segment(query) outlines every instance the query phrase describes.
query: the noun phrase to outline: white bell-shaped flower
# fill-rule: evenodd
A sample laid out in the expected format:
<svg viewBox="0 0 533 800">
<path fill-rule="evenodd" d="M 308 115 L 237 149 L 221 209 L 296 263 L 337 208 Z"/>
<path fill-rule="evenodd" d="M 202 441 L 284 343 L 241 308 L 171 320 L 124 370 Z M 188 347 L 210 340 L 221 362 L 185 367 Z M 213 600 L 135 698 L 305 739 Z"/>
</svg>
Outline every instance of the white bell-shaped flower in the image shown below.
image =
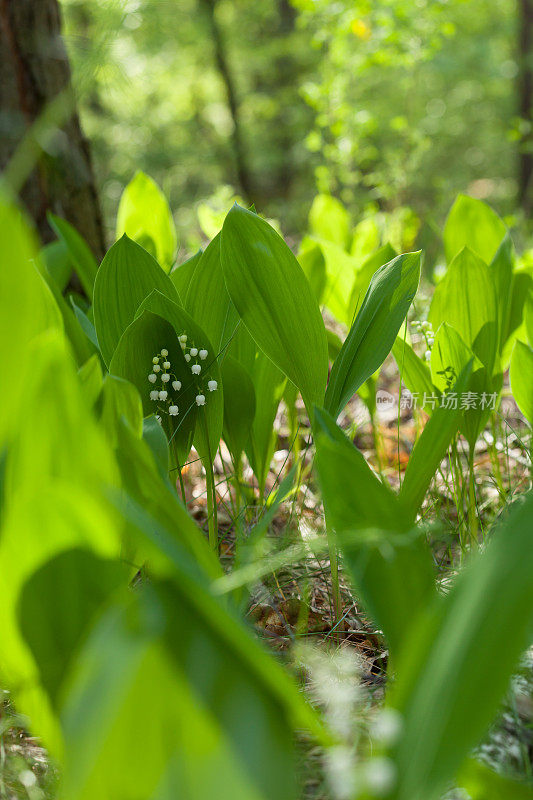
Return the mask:
<svg viewBox="0 0 533 800">
<path fill-rule="evenodd" d="M 153 373 L 152 373 L 148 375 L 148 379 L 150 383 L 155 383 L 156 379 L 157 379 L 155 374 Z"/>
<path fill-rule="evenodd" d="M 190 350 L 190 355 L 194 357 L 198 355 L 198 350 L 196 347 L 192 347 Z"/>
<path fill-rule="evenodd" d="M 166 349 L 162 349 L 161 351 L 161 355 L 164 357 L 168 356 L 168 350 Z"/>
<path fill-rule="evenodd" d="M 190 362 L 191 358 L 190 354 L 186 353 L 184 355 L 186 361 L 189 362 Z"/>
<path fill-rule="evenodd" d="M 161 376 L 161 378 L 162 382 L 166 383 L 169 382 L 170 378 L 170 375 L 167 373 L 163 373 Z"/>
<path fill-rule="evenodd" d="M 201 366 L 198 364 L 194 364 L 191 366 L 191 370 L 192 374 L 199 375 L 201 372 Z"/>
<path fill-rule="evenodd" d="M 168 392 L 166 390 L 162 390 L 158 392 L 159 400 L 164 401 L 166 401 L 168 396 Z"/>
<path fill-rule="evenodd" d="M 199 351 L 199 355 L 200 359 L 204 360 L 207 358 L 208 354 L 208 350 L 206 349 L 202 349 Z"/>
<path fill-rule="evenodd" d="M 198 394 L 195 399 L 198 406 L 204 406 L 206 401 L 205 400 L 205 396 L 202 394 Z"/>
<path fill-rule="evenodd" d="M 153 372 L 156 373 L 160 372 L 161 368 L 159 364 L 154 364 L 153 368 Z"/>
<path fill-rule="evenodd" d="M 168 410 L 169 411 L 169 415 L 173 416 L 177 416 L 179 412 L 179 409 L 177 405 L 171 405 Z"/>
<path fill-rule="evenodd" d="M 167 370 L 170 369 L 171 365 L 172 364 L 168 361 L 165 361 L 163 364 L 163 368 Z"/>
<path fill-rule="evenodd" d="M 174 391 L 178 391 L 180 390 L 182 385 L 180 380 L 174 380 L 172 383 L 172 389 L 173 387 Z"/>
<path fill-rule="evenodd" d="M 152 390 L 150 393 L 150 398 L 153 402 L 154 401 L 158 400 L 159 396 L 159 392 L 156 390 Z"/>
<path fill-rule="evenodd" d="M 216 380 L 209 380 L 208 383 L 208 390 L 211 392 L 216 391 L 218 387 L 218 384 Z"/>
</svg>

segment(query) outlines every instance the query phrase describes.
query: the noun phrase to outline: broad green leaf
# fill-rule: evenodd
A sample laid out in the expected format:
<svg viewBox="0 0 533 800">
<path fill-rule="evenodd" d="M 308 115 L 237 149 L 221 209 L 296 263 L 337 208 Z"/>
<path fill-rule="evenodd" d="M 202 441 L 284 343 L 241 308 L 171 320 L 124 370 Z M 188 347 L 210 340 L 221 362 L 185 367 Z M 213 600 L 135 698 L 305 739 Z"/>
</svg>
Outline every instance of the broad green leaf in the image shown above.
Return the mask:
<svg viewBox="0 0 533 800">
<path fill-rule="evenodd" d="M 145 555 L 149 568 L 153 570 L 153 559 L 157 559 L 157 565 L 161 566 L 161 554 L 165 554 L 164 562 L 168 561 L 163 545 L 164 531 L 166 531 L 171 543 L 179 546 L 180 554 L 184 550 L 192 556 L 195 571 L 214 580 L 222 574 L 220 565 L 201 530 L 195 523 L 179 498 L 175 489 L 176 471 L 172 472 L 174 489 L 167 479 L 161 477 L 161 463 L 146 440 L 137 438 L 124 423 L 119 428 L 119 438 L 116 455 L 123 485 L 128 495 L 120 495 L 118 507 L 123 515 L 128 516 L 131 509 L 137 506 L 141 509 L 143 518 L 139 527 L 137 521 L 139 514 L 131 514 L 135 519 L 134 524 L 142 530 L 144 544 L 146 546 L 146 532 L 142 529 L 147 517 L 152 523 L 153 542 Z M 137 537 L 134 544 L 143 553 L 143 542 Z"/>
<path fill-rule="evenodd" d="M 169 463 L 170 458 L 168 441 L 163 429 L 154 415 L 143 419 L 143 439 L 148 445 L 151 451 L 160 473 L 164 480 L 168 481 Z"/>
<path fill-rule="evenodd" d="M 332 416 L 322 410 L 316 410 L 316 446 L 317 450 L 315 462 L 327 514 L 331 527 L 338 531 L 373 528 L 405 532 L 409 527 L 407 516 L 403 512 L 398 499 L 388 487 L 380 481 L 359 451 L 335 423 Z"/>
<path fill-rule="evenodd" d="M 340 201 L 331 195 L 319 194 L 314 199 L 309 214 L 309 224 L 312 233 L 319 238 L 335 244 L 345 250 L 349 247 L 351 230 L 349 214 Z"/>
<path fill-rule="evenodd" d="M 35 572 L 60 553 L 75 547 L 85 547 L 105 558 L 120 555 L 120 543 L 113 516 L 105 502 L 94 493 L 64 479 L 51 482 L 44 471 L 37 489 L 12 503 L 6 516 L 0 539 L 0 568 L 4 577 L 0 585 L 0 617 L 3 645 L 0 663 L 0 677 L 3 687 L 10 689 L 18 710 L 30 719 L 33 732 L 41 737 L 55 757 L 61 754 L 62 744 L 56 717 L 49 698 L 41 686 L 40 668 L 19 627 L 19 599 L 25 583 Z M 77 470 L 72 455 L 77 450 L 70 450 L 71 468 Z"/>
<path fill-rule="evenodd" d="M 337 533 L 337 542 L 342 552 L 349 579 L 367 611 L 384 634 L 391 652 L 391 656 L 395 665 L 406 644 L 405 629 L 414 623 L 425 607 L 435 596 L 435 576 L 431 552 L 420 532 L 416 530 L 407 533 L 384 530 L 361 529 L 353 532 L 347 531 Z"/>
<path fill-rule="evenodd" d="M 498 320 L 499 340 L 499 351 L 501 352 L 506 341 L 511 309 L 512 288 L 513 280 L 513 273 L 515 258 L 513 244 L 509 234 L 506 234 L 489 266 L 493 277 L 494 284 L 497 302 Z"/>
<path fill-rule="evenodd" d="M 100 394 L 102 388 L 103 380 L 102 363 L 99 355 L 95 353 L 80 367 L 77 374 L 81 384 L 84 396 L 87 400 L 89 406 L 93 407 Z"/>
<path fill-rule="evenodd" d="M 427 423 L 410 456 L 400 494 L 400 498 L 408 515 L 414 523 L 432 479 L 452 440 L 458 430 L 463 414 L 461 407 L 461 396 L 468 386 L 472 369 L 472 362 L 469 362 L 462 371 L 448 396 L 444 395 L 439 406 L 433 413 L 430 419 Z"/>
<path fill-rule="evenodd" d="M 397 254 L 393 247 L 388 243 L 366 258 L 361 265 L 357 267 L 348 305 L 347 309 L 346 324 L 351 325 L 355 316 L 359 309 L 364 299 L 372 278 L 376 271 L 385 264 L 392 260 Z"/>
<path fill-rule="evenodd" d="M 191 278 L 185 298 L 184 305 L 188 312 L 202 328 L 212 343 L 216 353 L 222 363 L 225 356 L 227 347 L 233 336 L 240 320 L 227 291 L 220 261 L 220 235 L 217 235 L 208 246 L 198 261 Z"/>
<path fill-rule="evenodd" d="M 468 759 L 461 769 L 457 779 L 457 784 L 466 790 L 471 800 L 531 800 L 533 793 L 531 786 L 495 772 L 479 761 L 472 759 Z"/>
<path fill-rule="evenodd" d="M 99 346 L 95 328 L 94 325 L 83 310 L 79 306 L 76 302 L 75 298 L 71 295 L 70 302 L 79 325 L 93 346 L 99 351 Z"/>
<path fill-rule="evenodd" d="M 0 297 L 2 301 L 2 312 L 0 316 L 0 365 L 3 375 L 10 375 L 8 392 L 3 392 L 0 404 L 0 439 L 3 439 L 4 429 L 12 427 L 12 419 L 19 402 L 19 393 L 23 387 L 25 377 L 21 369 L 13 370 L 13 364 L 24 362 L 29 344 L 36 336 L 49 329 L 60 330 L 63 325 L 59 311 L 50 290 L 36 268 L 37 248 L 33 233 L 21 210 L 14 205 L 0 191 L 0 239 L 2 243 L 2 267 L 0 271 Z"/>
<path fill-rule="evenodd" d="M 495 212 L 488 205 L 481 201 L 465 195 L 459 195 L 449 213 L 444 230 L 444 244 L 447 263 L 451 262 L 463 248 L 467 247 L 486 263 L 490 263 L 494 257 L 499 246 L 507 231 L 506 226 Z"/>
<path fill-rule="evenodd" d="M 79 366 L 86 361 L 95 351 L 95 346 L 89 339 L 79 322 L 76 315 L 57 285 L 46 270 L 41 267 L 41 274 L 55 302 L 55 305 L 61 316 L 63 329 L 70 342 L 76 360 Z"/>
<path fill-rule="evenodd" d="M 249 373 L 254 387 L 256 404 L 254 418 L 246 448 L 246 453 L 258 482 L 261 496 L 264 491 L 267 476 L 277 439 L 277 433 L 274 428 L 274 422 L 277 412 L 286 384 L 286 378 L 276 366 L 263 352 L 258 350 Z"/>
<path fill-rule="evenodd" d="M 268 800 L 272 797 L 287 799 L 295 797 L 292 728 L 295 709 L 303 719 L 313 717 L 279 665 L 257 645 L 253 638 L 199 582 L 192 581 L 179 569 L 175 583 L 157 581 L 142 587 L 126 602 L 110 611 L 94 630 L 73 672 L 63 714 L 67 750 L 64 795 L 76 800 L 98 796 L 102 800 L 125 800 L 133 796 L 172 800 L 179 785 L 181 795 L 197 800 L 210 796 L 241 800 Z M 143 724 L 140 732 L 138 724 L 138 697 L 143 698 Z"/>
<path fill-rule="evenodd" d="M 351 316 L 349 308 L 349 301 L 356 276 L 358 263 L 354 258 L 338 245 L 324 240 L 318 240 L 324 256 L 326 272 L 326 283 L 322 298 L 322 302 L 339 321 L 349 325 L 351 321 Z"/>
<path fill-rule="evenodd" d="M 67 745 L 62 796 L 78 800 L 85 800 L 97 796 L 103 800 L 125 800 L 133 796 L 170 800 L 179 785 L 181 794 L 195 800 L 208 796 L 258 800 L 262 796 L 254 787 L 254 780 L 233 750 L 231 740 L 191 685 L 191 666 L 201 670 L 197 678 L 204 675 L 205 661 L 195 658 L 185 675 L 165 640 L 166 612 L 154 599 L 147 605 L 145 589 L 134 601 L 137 608 L 125 608 L 109 612 L 90 638 L 76 665 L 63 711 L 63 723 Z M 217 653 L 217 641 L 212 644 L 200 628 L 195 643 L 218 666 L 226 652 Z M 190 611 L 180 603 L 174 603 L 174 612 L 179 618 L 184 637 L 189 633 Z M 143 698 L 142 734 L 138 728 L 137 700 Z M 263 720 L 256 716 L 255 720 L 264 735 Z M 255 692 L 247 686 L 249 696 L 255 700 Z M 279 744 L 289 744 L 286 734 Z M 290 762 L 287 749 L 284 759 Z M 274 737 L 272 730 L 267 741 Z"/>
<path fill-rule="evenodd" d="M 60 292 L 64 291 L 68 284 L 72 273 L 72 262 L 67 249 L 63 242 L 59 241 L 54 241 L 41 248 L 39 255 L 41 261 Z"/>
<path fill-rule="evenodd" d="M 174 261 L 177 242 L 176 230 L 168 202 L 166 198 L 154 180 L 139 170 L 125 188 L 120 201 L 117 217 L 117 227 L 116 231 L 117 239 L 125 233 L 151 253 L 164 270 L 168 272 Z"/>
<path fill-rule="evenodd" d="M 157 290 L 175 302 L 180 302 L 176 290 L 172 282 L 149 253 L 125 235 L 113 245 L 104 258 L 96 276 L 94 291 L 94 321 L 99 344 L 105 363 L 109 365 L 115 349 L 121 336 L 132 321 L 141 303 L 153 290 Z"/>
<path fill-rule="evenodd" d="M 362 219 L 353 230 L 353 236 L 350 251 L 352 255 L 358 258 L 365 258 L 379 248 L 381 236 L 379 226 L 374 216 Z M 394 253 L 391 258 L 395 255 Z"/>
<path fill-rule="evenodd" d="M 490 376 L 498 363 L 499 340 L 498 329 L 498 314 L 494 275 L 486 264 L 467 247 L 458 253 L 449 266 L 444 277 L 435 289 L 428 317 L 435 331 L 444 321 L 452 326 L 486 367 Z"/>
<path fill-rule="evenodd" d="M 374 474 L 361 454 L 335 424 L 333 418 L 317 409 L 317 453 L 315 462 L 324 501 L 327 529 L 334 533 L 345 557 L 346 566 L 355 588 L 366 608 L 386 635 L 395 657 L 402 648 L 405 637 L 405 627 L 411 624 L 434 593 L 434 582 L 432 560 L 424 541 L 418 533 L 409 531 L 409 520 L 397 498 Z"/>
<path fill-rule="evenodd" d="M 189 284 L 197 264 L 204 252 L 200 249 L 197 253 L 173 269 L 169 276 L 172 282 L 175 287 L 180 298 L 185 298 L 187 294 Z"/>
<path fill-rule="evenodd" d="M 175 329 L 169 321 L 148 310 L 143 310 L 137 318 L 127 327 L 118 344 L 110 364 L 110 372 L 129 381 L 137 388 L 142 400 L 144 415 L 159 414 L 168 439 L 172 441 L 179 461 L 183 463 L 189 453 L 196 423 L 197 409 L 195 400 L 196 392 L 194 384 L 190 379 L 190 370 L 185 360 Z M 149 383 L 148 376 L 152 374 L 152 359 L 160 353 L 163 348 L 168 351 L 168 359 L 171 364 L 171 374 L 183 385 L 176 392 L 169 381 L 167 388 L 158 377 L 156 383 Z M 154 390 L 165 390 L 169 393 L 169 398 L 178 405 L 179 413 L 176 417 L 168 415 L 168 402 L 150 399 L 150 392 Z"/>
<path fill-rule="evenodd" d="M 424 395 L 430 398 L 435 392 L 435 387 L 432 381 L 430 367 L 425 361 L 418 357 L 409 343 L 402 337 L 397 337 L 392 348 L 392 353 L 394 357 L 403 382 L 411 394 L 418 396 L 423 404 Z M 432 410 L 431 405 L 427 404 L 426 410 L 430 415 Z"/>
<path fill-rule="evenodd" d="M 319 243 L 309 237 L 305 237 L 300 246 L 297 258 L 300 265 L 314 293 L 318 303 L 321 305 L 326 285 L 326 267 L 324 255 L 321 247 Z"/>
<path fill-rule="evenodd" d="M 517 404 L 521 411 L 533 428 L 533 349 L 523 342 L 517 339 L 512 353 L 510 371 L 510 379 L 512 391 Z"/>
<path fill-rule="evenodd" d="M 227 356 L 223 363 L 221 368 L 224 390 L 224 423 L 223 428 L 225 441 L 235 461 L 238 462 L 249 438 L 255 415 L 256 405 L 255 390 L 251 379 L 245 368 L 232 356 Z"/>
<path fill-rule="evenodd" d="M 483 552 L 478 554 L 459 575 L 447 596 L 440 596 L 419 622 L 404 632 L 408 638 L 403 648 L 389 702 L 403 717 L 402 734 L 392 754 L 397 770 L 397 786 L 390 796 L 394 800 L 436 800 L 453 780 L 462 763 L 482 737 L 497 711 L 511 675 L 523 650 L 530 644 L 533 621 L 533 549 L 530 544 L 533 519 L 533 494 L 529 494 L 515 502 Z M 494 630 L 505 630 L 505 647 L 494 638 Z"/>
<path fill-rule="evenodd" d="M 326 332 L 328 344 L 328 353 L 330 361 L 333 363 L 338 356 L 342 348 L 343 343 L 339 336 L 335 333 L 329 329 L 326 329 Z"/>
<path fill-rule="evenodd" d="M 527 295 L 524 307 L 524 323 L 529 344 L 533 347 L 533 286 Z"/>
<path fill-rule="evenodd" d="M 41 684 L 48 694 L 53 705 L 57 709 L 62 682 L 95 617 L 109 598 L 120 586 L 126 591 L 131 577 L 131 569 L 121 562 L 101 558 L 89 549 L 76 548 L 64 551 L 44 562 L 27 580 L 21 590 L 17 608 L 18 622 L 21 633 L 32 653 L 39 670 Z"/>
<path fill-rule="evenodd" d="M 136 387 L 127 380 L 112 374 L 107 374 L 103 383 L 102 392 L 99 403 L 100 419 L 108 441 L 112 447 L 116 446 L 118 436 L 117 431 L 123 418 L 135 434 L 140 437 L 142 433 L 143 423 L 143 407 L 140 394 Z"/>
<path fill-rule="evenodd" d="M 509 364 L 514 344 L 517 339 L 521 339 L 525 341 L 528 337 L 527 321 L 528 317 L 528 313 L 527 309 L 533 307 L 533 280 L 532 276 L 525 272 L 514 272 L 513 277 L 511 291 L 511 301 L 505 338 L 505 345 L 502 362 L 505 366 Z M 530 330 L 532 325 L 530 321 Z M 529 313 L 531 318 L 531 310 Z"/>
<path fill-rule="evenodd" d="M 437 331 L 431 355 L 431 372 L 433 382 L 440 392 L 450 390 L 468 364 L 473 361 L 472 372 L 465 391 L 457 397 L 459 407 L 465 402 L 460 428 L 472 447 L 490 415 L 493 393 L 499 394 L 501 386 L 497 377 L 493 378 L 488 374 L 486 369 L 474 355 L 473 351 L 467 346 L 458 332 L 450 325 L 443 323 Z"/>
<path fill-rule="evenodd" d="M 338 357 L 333 365 L 325 397 L 325 407 L 334 417 L 338 416 L 346 404 L 357 390 L 381 365 L 391 349 L 417 289 L 420 271 L 420 253 L 411 253 L 399 256 L 379 269 L 372 278 L 366 296 Z"/>
<path fill-rule="evenodd" d="M 178 400 L 185 397 L 187 392 L 191 393 L 193 409 L 187 401 L 183 410 L 192 409 L 187 413 L 197 415 L 197 423 L 195 435 L 195 446 L 203 460 L 214 459 L 222 432 L 223 418 L 223 390 L 218 355 L 207 335 L 196 321 L 180 306 L 155 290 L 142 304 L 139 311 L 147 310 L 160 315 L 172 325 L 177 335 L 187 334 L 187 348 L 197 347 L 198 354 L 191 358 L 190 363 L 185 363 L 182 359 L 176 363 L 175 376 L 182 382 L 182 388 L 177 396 Z M 198 408 L 195 403 L 196 395 L 203 395 L 205 399 L 205 406 Z M 202 369 L 199 375 L 192 374 L 192 366 L 195 362 Z M 209 390 L 209 381 L 216 381 L 218 387 L 213 391 Z M 198 353 L 203 350 L 207 350 L 207 356 L 203 361 Z"/>
<path fill-rule="evenodd" d="M 94 283 L 98 267 L 97 263 L 89 247 L 81 235 L 65 220 L 48 211 L 47 218 L 50 225 L 60 240 L 66 248 L 73 266 L 79 278 L 87 297 L 91 298 L 93 294 Z"/>
<path fill-rule="evenodd" d="M 102 483 L 116 484 L 116 468 L 110 448 L 92 412 L 90 395 L 79 381 L 68 346 L 63 337 L 54 334 L 38 339 L 28 354 L 31 371 L 26 377 L 25 393 L 20 402 L 18 413 L 23 422 L 16 430 L 16 437 L 10 448 L 7 467 L 6 484 L 11 497 L 35 491 L 35 486 L 45 487 L 47 482 L 68 482 L 87 489 L 91 486 L 101 487 Z M 35 413 L 35 403 L 38 403 L 39 413 Z"/>
<path fill-rule="evenodd" d="M 251 212 L 235 205 L 226 217 L 221 236 L 221 259 L 228 292 L 241 318 L 258 345 L 300 390 L 308 409 L 314 404 L 322 405 L 326 382 L 328 366 L 326 333 L 316 299 L 298 262 L 283 240 L 267 223 Z"/>
<path fill-rule="evenodd" d="M 475 369 L 482 370 L 482 364 L 474 355 L 473 351 L 468 346 L 455 328 L 445 322 L 436 331 L 432 348 L 430 365 L 432 382 L 439 392 L 450 390 L 467 364 L 473 360 Z"/>
</svg>

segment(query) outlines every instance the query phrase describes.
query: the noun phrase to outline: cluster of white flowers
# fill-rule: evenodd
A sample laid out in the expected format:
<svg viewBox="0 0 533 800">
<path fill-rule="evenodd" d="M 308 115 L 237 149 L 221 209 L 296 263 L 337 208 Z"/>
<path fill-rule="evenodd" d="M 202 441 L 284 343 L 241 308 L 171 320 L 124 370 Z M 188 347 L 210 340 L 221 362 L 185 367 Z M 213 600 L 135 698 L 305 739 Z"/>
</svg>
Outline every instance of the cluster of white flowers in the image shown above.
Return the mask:
<svg viewBox="0 0 533 800">
<path fill-rule="evenodd" d="M 423 335 L 427 348 L 424 355 L 426 361 L 431 361 L 431 349 L 434 343 L 434 333 L 431 324 L 427 321 L 413 320 L 412 324 L 417 332 Z"/>
<path fill-rule="evenodd" d="M 202 362 L 206 360 L 209 354 L 208 349 L 199 349 L 193 344 L 188 344 L 188 335 L 184 333 L 179 336 L 180 345 L 183 352 L 186 362 L 190 364 L 191 374 L 194 376 L 200 376 L 202 372 Z M 195 399 L 197 406 L 204 406 L 206 403 L 205 389 L 201 384 L 197 384 L 197 393 Z M 207 388 L 209 392 L 215 392 L 218 388 L 218 384 L 216 380 L 209 380 L 207 383 Z"/>
<path fill-rule="evenodd" d="M 152 371 L 148 376 L 148 380 L 151 384 L 155 384 L 160 378 L 163 388 L 151 390 L 149 396 L 152 401 L 158 403 L 158 410 L 170 416 L 178 416 L 179 412 L 179 407 L 169 391 L 171 386 L 173 392 L 177 393 L 181 390 L 182 384 L 171 371 L 171 363 L 168 359 L 168 350 L 163 348 L 159 354 L 153 357 L 152 362 Z M 156 418 L 161 422 L 161 415 L 157 413 Z"/>
<path fill-rule="evenodd" d="M 152 358 L 152 371 L 148 376 L 148 381 L 154 385 L 159 379 L 162 385 L 161 389 L 154 389 L 150 391 L 150 400 L 157 403 L 159 411 L 174 417 L 179 415 L 179 407 L 176 402 L 177 397 L 171 396 L 170 387 L 173 393 L 179 393 L 182 388 L 182 384 L 171 371 L 171 363 L 168 359 L 168 350 L 163 348 L 159 354 Z M 188 337 L 185 333 L 179 336 L 180 345 L 183 351 L 186 362 L 191 364 L 191 374 L 196 377 L 202 374 L 202 366 L 197 360 L 205 361 L 209 354 L 207 350 L 188 345 Z M 206 402 L 205 389 L 201 382 L 201 378 L 198 377 L 196 387 L 197 392 L 195 400 L 197 406 L 204 406 Z M 218 389 L 218 382 L 212 379 L 207 381 L 207 390 L 212 393 Z M 159 413 L 156 418 L 161 422 L 161 417 Z"/>
</svg>

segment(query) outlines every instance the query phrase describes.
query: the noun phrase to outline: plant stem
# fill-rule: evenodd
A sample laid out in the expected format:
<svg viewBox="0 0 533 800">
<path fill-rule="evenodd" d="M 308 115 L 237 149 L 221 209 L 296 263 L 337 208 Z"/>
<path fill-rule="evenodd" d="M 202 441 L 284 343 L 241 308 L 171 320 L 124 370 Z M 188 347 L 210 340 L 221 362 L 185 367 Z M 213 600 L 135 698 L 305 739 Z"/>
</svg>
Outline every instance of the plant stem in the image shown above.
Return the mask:
<svg viewBox="0 0 533 800">
<path fill-rule="evenodd" d="M 476 504 L 476 490 L 474 468 L 474 445 L 470 445 L 469 450 L 469 498 L 468 513 L 470 540 L 472 544 L 477 544 L 478 536 L 478 522 Z"/>
<path fill-rule="evenodd" d="M 186 499 L 185 490 L 182 473 L 181 465 L 178 464 L 178 475 L 180 487 L 182 498 L 183 503 L 186 505 Z"/>
<path fill-rule="evenodd" d="M 172 442 L 172 447 L 174 454 L 175 460 L 177 467 L 179 484 L 183 503 L 186 505 L 186 498 L 184 485 L 182 473 L 182 468 L 179 457 L 178 452 L 178 448 L 175 441 Z"/>
<path fill-rule="evenodd" d="M 208 518 L 209 542 L 214 551 L 218 554 L 218 527 L 217 510 L 216 493 L 213 469 L 213 461 L 210 447 L 208 431 L 205 413 L 204 410 L 201 414 L 208 455 L 206 470 L 207 498 Z"/>
<path fill-rule="evenodd" d="M 491 460 L 493 465 L 495 478 L 502 498 L 506 497 L 504 487 L 498 452 L 496 447 L 498 434 L 496 422 L 497 422 L 496 414 L 492 414 L 491 419 L 491 428 L 493 440 L 490 448 Z"/>
<path fill-rule="evenodd" d="M 371 426 L 377 465 L 379 474 L 381 475 L 383 471 L 383 464 L 380 451 L 381 449 L 381 445 L 379 431 L 375 413 L 372 412 L 370 422 L 371 420 Z"/>
<path fill-rule="evenodd" d="M 340 592 L 338 555 L 335 537 L 328 529 L 328 544 L 330 567 L 330 571 L 332 587 L 334 610 L 334 626 L 338 623 L 341 618 L 341 614 L 342 610 Z M 338 631 L 336 635 L 337 640 L 339 638 Z"/>
</svg>

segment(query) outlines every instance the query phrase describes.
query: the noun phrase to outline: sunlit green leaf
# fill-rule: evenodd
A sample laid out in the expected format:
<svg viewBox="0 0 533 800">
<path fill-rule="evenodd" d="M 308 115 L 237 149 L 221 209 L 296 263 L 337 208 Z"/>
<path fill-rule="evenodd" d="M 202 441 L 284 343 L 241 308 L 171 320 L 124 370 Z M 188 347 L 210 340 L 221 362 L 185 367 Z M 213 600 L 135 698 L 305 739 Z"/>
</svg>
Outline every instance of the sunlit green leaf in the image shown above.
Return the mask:
<svg viewBox="0 0 533 800">
<path fill-rule="evenodd" d="M 314 404 L 322 404 L 327 376 L 328 361 L 325 330 L 316 299 L 296 259 L 281 237 L 264 221 L 254 214 L 235 205 L 226 217 L 221 238 L 221 258 L 228 292 L 241 318 L 260 348 L 299 388 L 309 409 Z"/>
<path fill-rule="evenodd" d="M 499 338 L 498 333 L 498 317 L 494 275 L 486 264 L 467 247 L 458 253 L 449 266 L 444 277 L 435 289 L 428 318 L 435 331 L 444 321 L 453 327 L 486 367 L 490 376 L 497 363 Z"/>
<path fill-rule="evenodd" d="M 533 428 L 533 349 L 523 342 L 517 339 L 513 350 L 511 359 L 510 376 L 511 386 L 516 403 Z"/>
<path fill-rule="evenodd" d="M 315 196 L 309 214 L 309 222 L 312 233 L 317 237 L 336 244 L 345 249 L 349 246 L 350 234 L 350 221 L 348 213 L 340 201 L 331 195 L 319 194 Z"/>
<path fill-rule="evenodd" d="M 221 361 L 224 359 L 227 347 L 239 324 L 240 320 L 226 288 L 220 260 L 220 235 L 217 235 L 209 245 L 199 259 L 190 280 L 184 301 L 184 305 L 188 312 L 206 333 Z"/>
<path fill-rule="evenodd" d="M 123 191 L 118 209 L 116 234 L 118 239 L 125 233 L 151 253 L 167 273 L 174 261 L 177 239 L 176 230 L 170 209 L 166 198 L 153 179 L 139 170 Z"/>
<path fill-rule="evenodd" d="M 533 621 L 533 550 L 530 545 L 533 516 L 533 497 L 530 492 L 527 497 L 516 502 L 499 526 L 487 547 L 460 574 L 449 594 L 440 597 L 408 634 L 409 640 L 404 647 L 389 701 L 403 716 L 402 734 L 392 754 L 397 766 L 397 786 L 390 796 L 396 800 L 433 800 L 440 797 L 465 758 L 487 729 L 508 686 L 508 680 L 523 650 L 530 644 Z M 505 630 L 505 647 L 494 647 L 494 629 Z"/>
<path fill-rule="evenodd" d="M 128 325 L 132 322 L 141 303 L 154 289 L 159 291 L 175 302 L 179 302 L 177 292 L 173 284 L 154 259 L 146 250 L 124 235 L 107 253 L 97 273 L 94 289 L 94 321 L 99 344 L 105 362 L 109 365 L 118 342 Z"/>
<path fill-rule="evenodd" d="M 233 457 L 237 461 L 242 453 L 249 438 L 255 415 L 256 403 L 254 386 L 248 373 L 242 365 L 232 356 L 227 356 L 222 365 L 221 370 L 224 388 L 224 438 Z"/>
<path fill-rule="evenodd" d="M 325 399 L 325 408 L 336 418 L 349 400 L 365 380 L 371 376 L 382 363 L 390 351 L 416 291 L 418 285 L 420 270 L 420 253 L 412 253 L 399 256 L 379 269 L 374 275 L 360 310 L 345 341 L 342 349 L 332 368 Z"/>
<path fill-rule="evenodd" d="M 60 240 L 64 243 L 72 263 L 79 278 L 87 297 L 91 298 L 93 294 L 93 288 L 98 266 L 96 261 L 89 247 L 81 235 L 65 220 L 49 212 L 47 218 L 52 228 Z"/>
<path fill-rule="evenodd" d="M 459 195 L 452 207 L 448 216 L 444 230 L 444 242 L 446 257 L 449 264 L 463 248 L 467 247 L 486 263 L 490 263 L 494 257 L 499 246 L 507 231 L 506 226 L 494 211 L 485 203 L 477 199 L 464 195 Z"/>
</svg>

